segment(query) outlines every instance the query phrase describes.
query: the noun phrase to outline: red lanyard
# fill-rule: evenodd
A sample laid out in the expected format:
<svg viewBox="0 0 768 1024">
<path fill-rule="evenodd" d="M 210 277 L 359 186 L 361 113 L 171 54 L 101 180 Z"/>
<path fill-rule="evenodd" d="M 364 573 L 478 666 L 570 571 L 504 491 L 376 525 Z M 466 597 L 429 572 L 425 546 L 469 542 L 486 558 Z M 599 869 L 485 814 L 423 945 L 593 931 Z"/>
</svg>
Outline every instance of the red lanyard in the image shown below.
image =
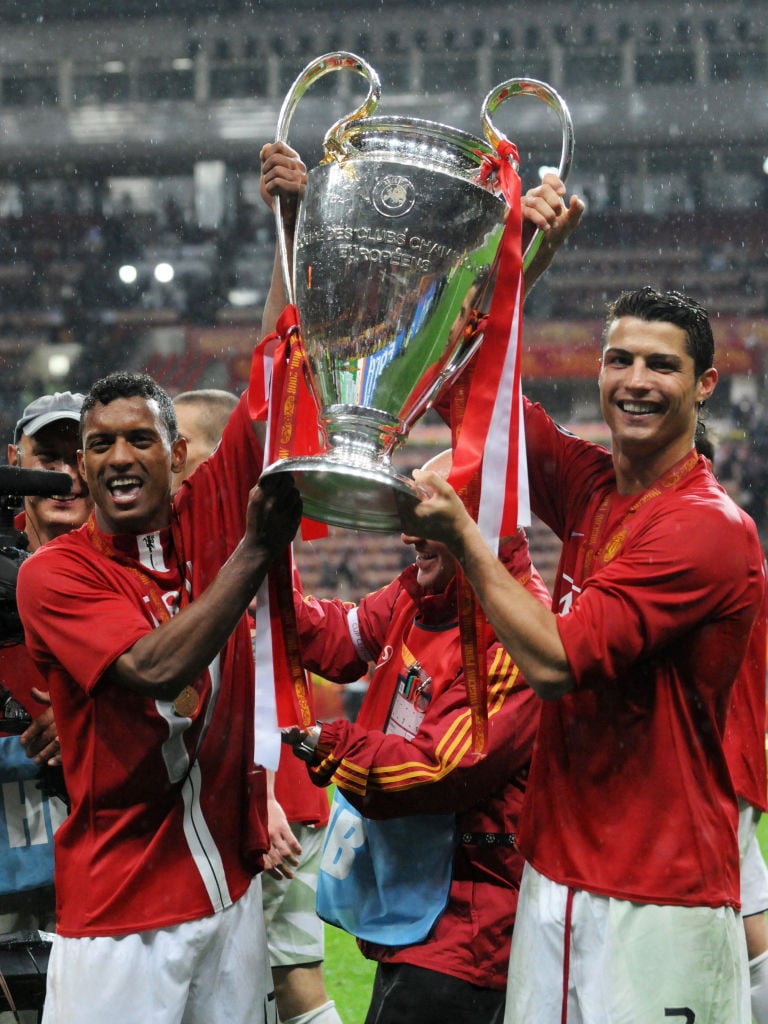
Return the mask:
<svg viewBox="0 0 768 1024">
<path fill-rule="evenodd" d="M 608 513 L 610 504 L 616 496 L 615 492 L 604 495 L 594 515 L 591 526 L 580 547 L 577 563 L 581 562 L 582 569 L 580 583 L 589 577 L 596 561 L 605 564 L 613 559 L 622 547 L 628 533 L 626 526 L 628 518 L 640 508 L 677 484 L 694 469 L 698 462 L 698 454 L 693 450 L 683 461 L 678 463 L 664 474 L 656 483 L 639 495 L 626 511 L 605 542 L 603 538 L 609 518 Z"/>
<path fill-rule="evenodd" d="M 485 638 L 486 618 L 474 593 L 457 563 L 456 572 L 460 637 L 468 707 L 470 711 L 472 730 L 472 749 L 475 754 L 482 754 L 487 738 L 487 668 L 485 656 Z M 451 390 L 451 414 L 452 448 L 456 451 L 467 405 L 468 391 L 465 374 Z M 480 475 L 478 469 L 457 491 L 471 516 L 477 517 L 480 493 Z"/>
<path fill-rule="evenodd" d="M 171 613 L 163 598 L 166 592 L 152 575 L 142 565 L 137 556 L 120 550 L 116 545 L 112 537 L 103 533 L 98 529 L 95 518 L 95 512 L 92 512 L 87 523 L 87 533 L 92 546 L 103 555 L 121 564 L 128 572 L 139 580 L 141 586 L 146 592 L 151 610 L 158 624 L 170 620 Z M 179 587 L 176 605 L 178 611 L 190 602 L 190 594 L 187 586 L 186 565 L 184 559 L 181 531 L 175 511 L 172 509 L 170 528 L 171 546 L 179 574 Z"/>
</svg>

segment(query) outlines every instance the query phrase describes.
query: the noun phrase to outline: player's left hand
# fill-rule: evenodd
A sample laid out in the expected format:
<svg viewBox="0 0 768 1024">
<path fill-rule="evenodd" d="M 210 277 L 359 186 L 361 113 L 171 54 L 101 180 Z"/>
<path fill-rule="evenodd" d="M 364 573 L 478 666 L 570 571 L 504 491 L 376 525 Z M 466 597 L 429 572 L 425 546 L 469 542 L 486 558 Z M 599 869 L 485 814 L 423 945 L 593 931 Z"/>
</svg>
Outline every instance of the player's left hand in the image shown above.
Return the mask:
<svg viewBox="0 0 768 1024">
<path fill-rule="evenodd" d="M 264 869 L 273 877 L 277 879 L 285 878 L 290 879 L 294 877 L 294 870 L 299 864 L 299 860 L 302 850 L 301 845 L 291 829 L 283 808 L 275 798 L 268 798 L 268 827 L 270 842 L 270 848 L 264 859 Z"/>
<path fill-rule="evenodd" d="M 247 528 L 244 540 L 270 551 L 273 556 L 284 548 L 291 542 L 301 521 L 302 509 L 301 497 L 290 476 L 286 474 L 278 474 L 263 477 L 250 492 L 247 513 Z"/>
<path fill-rule="evenodd" d="M 19 738 L 27 756 L 39 765 L 46 764 L 53 766 L 61 765 L 60 746 L 57 727 L 55 722 L 49 694 L 36 688 L 32 688 L 31 692 L 33 697 L 40 703 L 46 705 L 45 710 L 33 720 L 32 724 L 21 734 Z"/>
<path fill-rule="evenodd" d="M 585 204 L 576 194 L 567 199 L 565 185 L 556 174 L 550 172 L 544 175 L 541 184 L 529 190 L 522 198 L 521 204 L 523 219 L 523 249 L 525 250 L 534 231 L 539 228 L 545 235 L 535 258 L 536 263 L 548 266 L 555 254 L 565 243 L 573 231 L 578 227 L 585 209 Z"/>
</svg>

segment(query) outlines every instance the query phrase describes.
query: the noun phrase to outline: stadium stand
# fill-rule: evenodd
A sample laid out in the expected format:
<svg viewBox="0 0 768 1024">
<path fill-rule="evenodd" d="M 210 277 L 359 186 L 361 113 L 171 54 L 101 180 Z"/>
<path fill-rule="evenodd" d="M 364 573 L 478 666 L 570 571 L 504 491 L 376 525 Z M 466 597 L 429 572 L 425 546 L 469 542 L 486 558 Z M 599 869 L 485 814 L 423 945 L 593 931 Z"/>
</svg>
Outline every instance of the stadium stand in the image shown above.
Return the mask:
<svg viewBox="0 0 768 1024">
<path fill-rule="evenodd" d="M 381 112 L 432 119 L 480 135 L 480 106 L 489 88 L 511 76 L 530 76 L 548 81 L 566 98 L 574 119 L 577 151 L 568 186 L 585 197 L 589 209 L 581 229 L 526 306 L 525 367 L 529 389 L 578 429 L 596 419 L 590 377 L 605 302 L 622 288 L 647 283 L 685 288 L 713 312 L 726 371 L 711 415 L 721 437 L 722 467 L 761 521 L 765 504 L 758 462 L 768 334 L 768 154 L 764 148 L 768 85 L 768 29 L 758 0 L 697 3 L 673 11 L 660 1 L 569 4 L 546 0 L 521 10 L 493 0 L 479 8 L 448 0 L 439 5 L 393 0 L 372 6 L 360 0 L 259 0 L 125 0 L 118 8 L 105 0 L 0 0 L 0 401 L 0 424 L 7 432 L 30 395 L 65 385 L 77 390 L 113 367 L 147 368 L 174 392 L 202 386 L 242 389 L 271 268 L 274 224 L 258 198 L 258 150 L 272 135 L 289 85 L 307 61 L 329 50 L 350 49 L 370 61 L 383 79 Z M 308 90 L 290 139 L 312 163 L 326 128 L 357 101 L 357 76 L 331 74 Z M 519 146 L 524 184 L 533 184 L 541 167 L 557 161 L 560 129 L 541 104 L 505 105 L 502 126 Z M 385 545 L 376 537 L 364 558 L 323 552 L 320 568 L 370 565 Z M 551 558 L 533 527 L 532 541 L 545 576 Z M 391 559 L 381 564 L 381 579 L 389 578 L 401 555 L 393 537 Z M 379 581 L 359 570 L 360 593 Z M 338 587 L 355 589 L 341 571 Z M 746 402 L 750 416 L 733 416 Z"/>
</svg>

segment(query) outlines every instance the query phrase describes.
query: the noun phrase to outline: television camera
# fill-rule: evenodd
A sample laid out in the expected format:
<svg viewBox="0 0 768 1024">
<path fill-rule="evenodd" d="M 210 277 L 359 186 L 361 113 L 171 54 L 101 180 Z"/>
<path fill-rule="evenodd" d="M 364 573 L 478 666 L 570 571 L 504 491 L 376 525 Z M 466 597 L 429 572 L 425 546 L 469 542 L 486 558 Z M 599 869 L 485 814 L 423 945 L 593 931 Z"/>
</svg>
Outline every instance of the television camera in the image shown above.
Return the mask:
<svg viewBox="0 0 768 1024">
<path fill-rule="evenodd" d="M 13 526 L 19 504 L 18 497 L 31 496 L 46 497 L 65 494 L 72 489 L 72 481 L 68 473 L 5 466 L 0 468 L 0 646 L 10 645 L 23 642 L 24 636 L 15 598 L 17 577 L 20 564 L 29 555 L 26 535 Z"/>
</svg>

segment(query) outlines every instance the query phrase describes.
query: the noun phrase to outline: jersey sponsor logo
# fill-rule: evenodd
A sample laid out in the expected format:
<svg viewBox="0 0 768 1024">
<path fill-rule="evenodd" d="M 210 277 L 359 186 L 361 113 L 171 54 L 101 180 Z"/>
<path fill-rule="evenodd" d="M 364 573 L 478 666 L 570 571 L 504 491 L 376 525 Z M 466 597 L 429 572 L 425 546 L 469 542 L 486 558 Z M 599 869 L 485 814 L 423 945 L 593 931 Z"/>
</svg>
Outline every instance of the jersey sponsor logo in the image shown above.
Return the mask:
<svg viewBox="0 0 768 1024">
<path fill-rule="evenodd" d="M 162 602 L 171 617 L 175 615 L 179 609 L 179 592 L 175 590 L 164 592 L 161 596 Z M 142 599 L 149 610 L 151 619 L 155 628 L 159 627 L 160 623 L 154 614 L 151 609 L 151 598 L 147 595 L 143 595 Z"/>
<path fill-rule="evenodd" d="M 180 594 L 176 590 L 167 592 L 162 595 L 162 600 L 167 609 L 170 616 L 175 615 L 178 610 L 179 603 L 178 599 Z"/>
</svg>

